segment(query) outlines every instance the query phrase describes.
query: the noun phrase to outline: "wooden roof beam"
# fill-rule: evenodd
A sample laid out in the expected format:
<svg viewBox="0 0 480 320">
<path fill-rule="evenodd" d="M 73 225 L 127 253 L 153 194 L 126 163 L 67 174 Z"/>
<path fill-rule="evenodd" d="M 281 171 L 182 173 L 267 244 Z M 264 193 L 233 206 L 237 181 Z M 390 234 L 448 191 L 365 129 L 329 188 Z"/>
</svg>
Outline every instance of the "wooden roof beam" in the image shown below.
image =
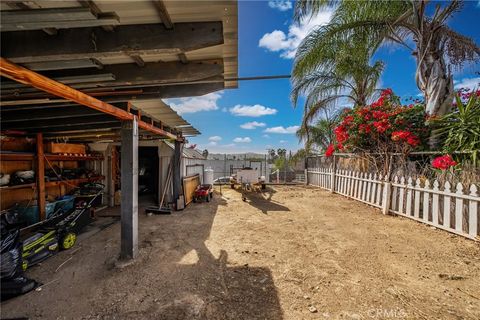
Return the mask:
<svg viewBox="0 0 480 320">
<path fill-rule="evenodd" d="M 119 64 L 106 66 L 101 70 L 94 70 L 88 72 L 84 70 L 68 70 L 47 73 L 48 76 L 62 83 L 71 85 L 73 88 L 86 90 L 87 88 L 110 87 L 128 86 L 130 88 L 137 85 L 179 83 L 194 81 L 209 78 L 223 74 L 223 66 L 219 60 L 217 64 L 207 63 L 196 63 L 192 62 L 187 65 L 177 62 L 169 62 L 147 63 L 141 69 L 131 64 Z M 20 97 L 23 93 L 36 92 L 34 88 L 23 86 L 15 82 L 2 82 L 2 96 L 14 93 Z M 109 80 L 109 75 L 112 75 Z"/>
<path fill-rule="evenodd" d="M 27 85 L 33 86 L 43 91 L 50 93 L 54 95 L 77 103 L 113 116 L 118 119 L 123 120 L 134 120 L 134 115 L 124 110 L 118 108 L 112 105 L 97 99 L 63 84 L 55 81 L 32 71 L 12 63 L 4 58 L 0 58 L 0 75 Z M 178 138 L 176 135 L 151 125 L 140 120 L 138 123 L 139 128 L 174 139 Z"/>
<path fill-rule="evenodd" d="M 47 30 L 48 35 L 57 34 L 56 29 L 63 29 L 87 27 L 93 27 L 105 25 L 114 25 L 119 24 L 119 17 L 113 12 L 97 14 L 93 13 L 90 8 L 65 8 L 45 9 L 23 10 L 10 10 L 1 12 L 2 24 L 2 32 L 15 31 L 38 30 Z"/>
<path fill-rule="evenodd" d="M 166 29 L 173 29 L 174 25 L 168 12 L 166 8 L 165 4 L 163 0 L 152 0 L 153 3 L 162 22 Z"/>
<path fill-rule="evenodd" d="M 76 28 L 63 30 L 54 37 L 50 37 L 39 31 L 2 32 L 2 56 L 16 63 L 29 63 L 33 62 L 107 57 L 125 57 L 127 50 L 129 54 L 141 55 L 166 53 L 171 54 L 176 54 L 187 51 L 223 44 L 223 29 L 222 22 L 207 22 L 177 23 L 174 30 L 169 30 L 159 24 L 123 25 L 118 26 L 113 34 L 99 28 Z M 22 42 L 22 46 L 17 45 Z"/>
</svg>

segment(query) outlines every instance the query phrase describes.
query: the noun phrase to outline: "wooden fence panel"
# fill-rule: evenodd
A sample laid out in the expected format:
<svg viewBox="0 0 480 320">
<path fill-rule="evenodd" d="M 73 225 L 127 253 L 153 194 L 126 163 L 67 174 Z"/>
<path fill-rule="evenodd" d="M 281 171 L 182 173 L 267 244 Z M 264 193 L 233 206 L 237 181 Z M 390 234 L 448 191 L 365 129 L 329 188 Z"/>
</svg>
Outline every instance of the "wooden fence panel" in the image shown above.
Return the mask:
<svg viewBox="0 0 480 320">
<path fill-rule="evenodd" d="M 442 189 L 436 179 L 432 185 L 428 179 L 424 181 L 423 186 L 421 180 L 410 177 L 401 177 L 395 176 L 391 184 L 384 180 L 381 175 L 347 170 L 336 170 L 334 176 L 331 168 L 309 168 L 307 172 L 309 184 L 325 189 L 330 190 L 333 180 L 335 184 L 334 192 L 380 208 L 390 203 L 389 211 L 417 221 L 425 223 L 472 239 L 478 239 L 479 233 L 479 210 L 480 200 L 477 186 L 472 184 L 465 195 L 463 185 L 457 184 L 454 193 L 450 182 L 446 181 Z M 390 186 L 392 192 L 386 192 L 385 186 Z M 390 199 L 383 199 L 387 194 L 391 194 Z"/>
</svg>

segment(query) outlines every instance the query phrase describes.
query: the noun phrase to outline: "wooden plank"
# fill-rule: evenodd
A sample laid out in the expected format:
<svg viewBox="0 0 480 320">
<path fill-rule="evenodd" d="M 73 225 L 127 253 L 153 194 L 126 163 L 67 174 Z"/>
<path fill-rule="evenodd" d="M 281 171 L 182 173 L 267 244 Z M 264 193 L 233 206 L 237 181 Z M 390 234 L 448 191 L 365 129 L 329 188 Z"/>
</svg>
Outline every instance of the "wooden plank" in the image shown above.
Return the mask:
<svg viewBox="0 0 480 320">
<path fill-rule="evenodd" d="M 37 22 L 35 21 L 27 21 L 19 23 L 4 24 L 2 20 L 1 29 L 2 32 L 16 32 L 14 33 L 39 30 L 51 30 L 46 34 L 50 36 L 53 34 L 59 36 L 59 35 L 51 31 L 54 29 L 64 29 L 69 30 L 69 28 L 78 28 L 95 27 L 117 25 L 120 23 L 117 15 L 112 13 L 105 13 L 95 19 L 86 20 L 64 21 L 58 21 L 54 20 Z"/>
<path fill-rule="evenodd" d="M 420 190 L 415 190 L 414 197 L 414 216 L 415 218 L 419 218 L 420 208 L 420 198 L 421 194 Z M 421 188 L 421 183 L 419 178 L 417 178 L 416 181 L 416 188 Z"/>
<path fill-rule="evenodd" d="M 2 28 L 4 24 L 21 24 L 26 22 L 30 23 L 34 22 L 57 21 L 91 20 L 96 19 L 96 17 L 89 8 L 84 8 L 76 7 L 74 8 L 62 8 L 25 10 L 5 10 L 1 11 Z"/>
<path fill-rule="evenodd" d="M 162 22 L 166 29 L 171 29 L 173 28 L 173 24 L 170 16 L 165 6 L 165 5 L 164 1 L 160 0 L 152 0 L 153 3 Z"/>
<path fill-rule="evenodd" d="M 476 237 L 479 235 L 478 232 L 478 201 L 473 200 L 469 200 L 469 221 L 468 219 L 469 228 L 468 232 L 471 237 Z M 470 196 L 478 198 L 478 189 L 476 185 L 472 184 L 470 187 Z"/>
<path fill-rule="evenodd" d="M 455 230 L 458 232 L 463 232 L 463 204 L 464 200 L 460 197 L 456 197 L 455 206 Z M 456 187 L 456 195 L 463 195 L 463 185 L 459 182 Z"/>
<path fill-rule="evenodd" d="M 46 213 L 45 208 L 46 210 L 45 187 L 45 168 L 43 138 L 42 133 L 37 133 L 36 137 L 37 155 L 37 164 L 36 168 L 37 184 L 37 190 L 38 194 L 37 199 L 39 210 L 39 221 L 43 221 L 46 217 Z"/>
<path fill-rule="evenodd" d="M 437 193 L 433 193 L 432 196 L 432 206 L 431 204 L 432 210 L 432 223 L 435 225 L 440 225 L 439 220 L 439 196 Z M 439 182 L 436 180 L 434 180 L 433 185 L 433 191 L 439 191 Z"/>
<path fill-rule="evenodd" d="M 66 99 L 105 113 L 112 115 L 117 118 L 123 120 L 133 120 L 134 116 L 126 111 L 104 102 L 79 91 L 34 72 L 14 64 L 3 58 L 0 58 L 0 75 L 22 83 L 24 84 L 33 86 L 41 90 Z M 138 121 L 138 126 L 143 129 L 169 138 L 176 139 L 176 135 L 155 127 L 142 121 Z"/>
<path fill-rule="evenodd" d="M 187 205 L 192 202 L 194 197 L 194 193 L 198 185 L 200 185 L 200 178 L 199 174 L 195 174 L 195 175 L 188 177 L 183 178 L 183 186 L 185 201 L 185 205 Z"/>
<path fill-rule="evenodd" d="M 403 177 L 401 177 L 400 182 L 401 186 L 399 188 L 399 199 L 398 203 L 399 203 L 398 213 L 403 215 L 405 213 L 404 209 L 405 195 L 405 178 Z"/>
<path fill-rule="evenodd" d="M 412 214 L 412 199 L 413 191 L 412 189 L 413 185 L 413 181 L 411 177 L 409 177 L 407 181 L 407 188 L 406 207 L 406 214 L 407 216 L 411 216 Z"/>
<path fill-rule="evenodd" d="M 451 228 L 451 198 L 449 195 L 445 195 L 443 199 L 443 223 L 444 227 L 449 228 Z M 446 180 L 444 188 L 444 192 L 449 193 L 451 193 L 451 184 L 447 181 Z"/>
<path fill-rule="evenodd" d="M 214 22 L 177 23 L 174 30 L 168 30 L 163 25 L 157 24 L 123 25 L 117 26 L 113 34 L 100 28 L 74 28 L 64 30 L 55 37 L 51 37 L 40 31 L 2 32 L 2 56 L 18 63 L 27 63 L 41 61 L 66 60 L 75 59 L 113 57 L 125 57 L 125 48 L 130 48 L 129 54 L 146 55 L 150 53 L 159 54 L 165 53 L 170 54 L 176 54 L 187 51 L 223 44 L 223 25 L 221 21 Z M 96 39 L 95 44 L 92 44 L 92 39 Z M 22 42 L 22 46 L 17 45 Z"/>
<path fill-rule="evenodd" d="M 430 187 L 430 183 L 428 179 L 425 181 L 425 185 L 424 187 L 425 191 L 423 193 L 423 220 L 427 223 L 429 222 L 429 218 L 430 200 L 430 192 L 429 194 Z"/>
</svg>

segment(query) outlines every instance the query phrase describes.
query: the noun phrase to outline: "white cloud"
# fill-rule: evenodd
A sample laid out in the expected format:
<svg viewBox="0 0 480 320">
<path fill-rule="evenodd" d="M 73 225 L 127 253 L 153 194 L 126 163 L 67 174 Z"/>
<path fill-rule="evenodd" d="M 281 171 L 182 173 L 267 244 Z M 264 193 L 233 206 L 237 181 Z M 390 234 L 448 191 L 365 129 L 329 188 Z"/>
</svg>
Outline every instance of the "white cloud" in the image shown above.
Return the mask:
<svg viewBox="0 0 480 320">
<path fill-rule="evenodd" d="M 241 138 L 242 137 L 238 137 L 232 140 L 237 143 L 250 143 L 252 141 L 251 138 L 247 137 Z"/>
<path fill-rule="evenodd" d="M 240 126 L 241 128 L 249 130 L 252 130 L 258 127 L 265 127 L 266 125 L 265 123 L 261 122 L 254 121 L 252 122 L 248 122 L 241 125 Z"/>
<path fill-rule="evenodd" d="M 216 146 L 217 144 L 217 142 L 213 141 L 211 141 L 207 144 L 210 146 Z"/>
<path fill-rule="evenodd" d="M 299 126 L 291 126 L 284 128 L 286 127 L 280 126 L 276 126 L 278 127 L 273 127 L 265 129 L 264 132 L 268 133 L 287 134 L 294 134 L 299 128 Z"/>
<path fill-rule="evenodd" d="M 271 137 L 267 134 L 262 135 L 263 138 L 265 138 L 269 139 Z"/>
<path fill-rule="evenodd" d="M 477 78 L 464 78 L 460 80 L 454 80 L 454 88 L 457 89 L 463 88 L 472 89 L 479 89 L 480 87 L 480 77 L 475 77 Z"/>
<path fill-rule="evenodd" d="M 230 108 L 230 112 L 234 115 L 237 116 L 256 117 L 260 117 L 266 115 L 272 115 L 277 114 L 278 110 L 257 104 L 252 106 L 246 105 L 237 105 L 232 108 Z"/>
<path fill-rule="evenodd" d="M 277 9 L 281 11 L 286 11 L 292 9 L 292 2 L 289 0 L 272 0 L 268 2 L 269 7 L 275 9 Z"/>
<path fill-rule="evenodd" d="M 284 144 L 288 141 L 284 140 L 280 140 L 279 142 L 280 144 Z"/>
<path fill-rule="evenodd" d="M 223 147 L 230 148 L 234 147 L 237 145 L 234 143 L 229 144 L 223 145 Z"/>
<path fill-rule="evenodd" d="M 333 11 L 327 9 L 320 12 L 317 16 L 303 19 L 300 23 L 292 23 L 288 29 L 288 34 L 280 30 L 275 30 L 270 33 L 266 33 L 259 41 L 259 46 L 273 52 L 280 52 L 281 58 L 291 59 L 295 57 L 296 50 L 302 41 L 308 34 L 315 27 L 327 24 L 330 21 Z"/>
<path fill-rule="evenodd" d="M 168 104 L 179 114 L 193 113 L 201 111 L 208 111 L 215 110 L 219 109 L 217 102 L 222 96 L 222 92 L 214 92 L 201 96 L 197 97 L 181 98 L 170 99 L 166 100 L 167 105 Z"/>
<path fill-rule="evenodd" d="M 223 137 L 217 136 L 212 136 L 207 139 L 210 141 L 217 142 L 223 139 L 221 138 Z"/>
</svg>

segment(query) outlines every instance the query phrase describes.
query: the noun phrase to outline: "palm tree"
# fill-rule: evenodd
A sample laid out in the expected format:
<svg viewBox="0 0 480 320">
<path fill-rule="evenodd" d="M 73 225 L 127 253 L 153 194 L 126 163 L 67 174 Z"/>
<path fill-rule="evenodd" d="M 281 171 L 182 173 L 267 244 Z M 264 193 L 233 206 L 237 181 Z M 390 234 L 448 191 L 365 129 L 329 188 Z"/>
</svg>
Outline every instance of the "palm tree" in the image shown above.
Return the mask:
<svg viewBox="0 0 480 320">
<path fill-rule="evenodd" d="M 301 138 L 305 138 L 307 145 L 309 142 L 310 130 L 318 129 L 318 126 L 328 126 L 332 123 L 327 119 L 319 121 L 316 126 L 312 126 L 322 110 L 328 110 L 336 107 L 341 104 L 366 105 L 375 94 L 379 79 L 384 67 L 383 63 L 379 61 L 370 66 L 369 61 L 374 48 L 365 40 L 349 41 L 333 43 L 327 46 L 323 46 L 321 50 L 312 50 L 315 46 L 315 39 L 308 36 L 298 48 L 292 74 L 292 88 L 291 97 L 293 105 L 296 106 L 300 95 L 305 96 L 304 113 L 302 124 L 299 133 Z"/>
<path fill-rule="evenodd" d="M 416 58 L 417 66 L 415 78 L 418 88 L 425 94 L 426 112 L 431 115 L 442 115 L 448 112 L 454 95 L 452 76 L 450 70 L 450 66 L 461 67 L 464 62 L 477 60 L 480 56 L 480 48 L 469 38 L 455 32 L 446 25 L 446 20 L 461 8 L 462 1 L 457 0 L 441 3 L 435 1 L 435 8 L 431 8 L 433 2 L 423 0 L 382 1 L 345 1 L 311 0 L 300 0 L 296 2 L 295 15 L 297 21 L 317 13 L 328 6 L 336 6 L 331 22 L 312 31 L 304 42 L 304 46 L 308 48 L 308 56 L 313 57 L 322 57 L 329 46 L 337 47 L 346 42 L 360 39 L 372 45 L 375 50 L 383 43 L 387 41 L 397 43 L 409 49 Z M 313 59 L 303 59 L 295 64 L 303 73 L 314 72 L 318 67 L 318 62 Z M 430 17 L 426 12 L 434 12 Z M 413 48 L 409 40 L 413 38 Z"/>
<path fill-rule="evenodd" d="M 305 141 L 305 146 L 302 152 L 309 154 L 315 149 L 325 150 L 328 146 L 334 139 L 334 130 L 338 123 L 339 118 L 341 113 L 337 111 L 338 112 L 332 112 L 328 109 L 324 109 L 324 114 L 322 118 L 318 119 L 314 125 L 302 126 L 299 129 L 296 134 L 300 141 Z"/>
</svg>

